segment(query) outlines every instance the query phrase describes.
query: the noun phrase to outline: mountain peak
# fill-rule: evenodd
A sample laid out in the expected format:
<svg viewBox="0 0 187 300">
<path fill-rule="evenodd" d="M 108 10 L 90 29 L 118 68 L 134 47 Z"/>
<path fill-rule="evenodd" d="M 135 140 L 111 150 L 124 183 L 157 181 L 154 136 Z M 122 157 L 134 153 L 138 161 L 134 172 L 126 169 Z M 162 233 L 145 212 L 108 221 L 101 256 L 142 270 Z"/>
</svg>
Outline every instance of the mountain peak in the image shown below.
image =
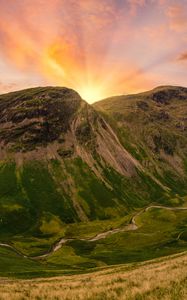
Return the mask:
<svg viewBox="0 0 187 300">
<path fill-rule="evenodd" d="M 38 88 L 33 88 L 6 94 L 0 96 L 0 123 L 2 128 L 0 133 L 1 143 L 5 145 L 9 144 L 14 147 L 19 148 L 22 146 L 27 146 L 32 149 L 33 145 L 44 144 L 54 141 L 59 137 L 61 133 L 67 131 L 68 128 L 73 117 L 84 102 L 81 98 L 78 93 L 70 89 L 62 87 L 36 87 Z"/>
</svg>

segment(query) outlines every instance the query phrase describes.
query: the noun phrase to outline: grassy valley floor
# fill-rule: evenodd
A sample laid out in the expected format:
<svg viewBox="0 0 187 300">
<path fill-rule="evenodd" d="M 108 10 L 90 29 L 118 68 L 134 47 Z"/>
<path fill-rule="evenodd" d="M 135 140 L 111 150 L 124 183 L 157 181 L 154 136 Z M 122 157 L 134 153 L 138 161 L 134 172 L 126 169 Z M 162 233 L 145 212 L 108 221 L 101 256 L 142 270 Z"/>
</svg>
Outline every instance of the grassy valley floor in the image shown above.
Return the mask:
<svg viewBox="0 0 187 300">
<path fill-rule="evenodd" d="M 158 299 L 163 300 L 183 300 L 187 299 L 187 252 L 185 252 L 180 254 L 154 260 L 148 262 L 109 267 L 99 271 L 87 274 L 58 277 L 47 279 L 44 278 L 32 280 L 5 279 L 5 278 L 0 279 L 0 300 L 19 300 L 23 299 L 42 300 L 52 299 L 61 300 L 116 300 L 120 299 L 131 300 L 154 300 Z"/>
<path fill-rule="evenodd" d="M 187 248 L 187 213 L 186 206 L 179 208 L 174 208 L 155 206 L 150 206 L 132 215 L 121 219 L 113 220 L 113 222 L 101 221 L 88 222 L 84 224 L 75 224 L 68 227 L 62 235 L 62 244 L 58 243 L 54 244 L 55 240 L 60 240 L 58 236 L 49 239 L 45 238 L 24 237 L 18 236 L 11 240 L 11 243 L 7 241 L 4 247 L 0 244 L 0 277 L 10 277 L 26 279 L 37 277 L 48 277 L 77 274 L 96 271 L 99 268 L 105 268 L 117 264 L 138 263 L 178 253 L 186 252 Z"/>
</svg>

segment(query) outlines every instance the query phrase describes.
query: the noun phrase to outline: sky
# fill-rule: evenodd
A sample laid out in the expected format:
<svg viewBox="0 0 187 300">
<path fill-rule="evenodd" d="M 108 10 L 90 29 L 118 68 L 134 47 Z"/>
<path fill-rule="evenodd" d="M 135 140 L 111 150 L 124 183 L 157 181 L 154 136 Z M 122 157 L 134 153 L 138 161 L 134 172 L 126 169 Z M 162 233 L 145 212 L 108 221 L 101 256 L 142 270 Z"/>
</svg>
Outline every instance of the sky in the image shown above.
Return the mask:
<svg viewBox="0 0 187 300">
<path fill-rule="evenodd" d="M 0 0 L 0 93 L 36 86 L 64 86 L 75 89 L 86 100 L 91 103 L 100 99 L 115 95 L 141 92 L 162 85 L 174 85 L 187 86 L 187 0 L 59 0 Z"/>
</svg>

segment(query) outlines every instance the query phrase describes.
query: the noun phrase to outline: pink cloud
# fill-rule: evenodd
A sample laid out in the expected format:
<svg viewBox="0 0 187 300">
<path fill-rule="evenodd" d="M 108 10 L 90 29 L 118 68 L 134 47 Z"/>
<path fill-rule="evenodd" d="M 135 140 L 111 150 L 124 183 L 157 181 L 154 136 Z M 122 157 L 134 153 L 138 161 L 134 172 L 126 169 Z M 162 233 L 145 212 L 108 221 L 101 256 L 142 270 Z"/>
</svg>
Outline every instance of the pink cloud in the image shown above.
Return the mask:
<svg viewBox="0 0 187 300">
<path fill-rule="evenodd" d="M 179 4 L 174 4 L 168 7 L 167 12 L 168 13 L 166 13 L 169 19 L 169 25 L 171 30 L 178 32 L 186 32 L 187 30 L 187 6 L 186 4 L 182 4 L 178 3 Z"/>
<path fill-rule="evenodd" d="M 130 9 L 130 14 L 133 16 L 135 16 L 137 13 L 138 8 L 140 8 L 146 5 L 146 0 L 128 0 L 127 2 L 129 3 Z"/>
</svg>

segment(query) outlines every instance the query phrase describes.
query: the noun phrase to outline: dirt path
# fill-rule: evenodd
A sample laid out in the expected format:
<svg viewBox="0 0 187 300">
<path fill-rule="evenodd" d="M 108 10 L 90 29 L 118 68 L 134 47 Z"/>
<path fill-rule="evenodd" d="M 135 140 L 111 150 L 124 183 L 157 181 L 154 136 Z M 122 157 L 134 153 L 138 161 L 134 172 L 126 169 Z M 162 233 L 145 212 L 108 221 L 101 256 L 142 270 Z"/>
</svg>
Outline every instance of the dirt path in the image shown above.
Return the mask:
<svg viewBox="0 0 187 300">
<path fill-rule="evenodd" d="M 18 250 L 13 246 L 9 244 L 4 243 L 0 243 L 0 247 L 8 248 L 8 249 L 12 250 L 17 254 L 20 256 L 25 257 L 23 258 L 27 258 L 29 257 L 23 254 L 23 253 Z"/>
<path fill-rule="evenodd" d="M 3 247 L 8 248 L 12 250 L 21 257 L 37 260 L 47 257 L 53 253 L 59 250 L 65 244 L 70 241 L 74 240 L 78 240 L 92 242 L 104 239 L 108 236 L 116 233 L 123 232 L 133 231 L 138 229 L 138 225 L 136 223 L 136 217 L 139 216 L 145 212 L 146 212 L 152 208 L 156 208 L 170 210 L 174 211 L 181 210 L 187 210 L 187 207 L 169 207 L 156 205 L 152 205 L 143 209 L 135 214 L 127 225 L 123 227 L 117 228 L 101 233 L 98 234 L 94 237 L 86 239 L 81 239 L 63 238 L 53 244 L 50 250 L 42 255 L 37 256 L 33 257 L 25 255 L 18 250 L 13 246 L 9 244 L 5 243 L 0 243 L 0 247 Z M 177 238 L 178 240 L 180 237 L 181 233 L 180 233 Z"/>
<path fill-rule="evenodd" d="M 146 207 L 144 211 L 147 211 L 152 208 L 159 208 L 173 211 L 180 210 L 187 210 L 187 207 L 170 207 L 155 205 L 151 205 L 153 206 L 148 206 L 147 209 Z"/>
</svg>

